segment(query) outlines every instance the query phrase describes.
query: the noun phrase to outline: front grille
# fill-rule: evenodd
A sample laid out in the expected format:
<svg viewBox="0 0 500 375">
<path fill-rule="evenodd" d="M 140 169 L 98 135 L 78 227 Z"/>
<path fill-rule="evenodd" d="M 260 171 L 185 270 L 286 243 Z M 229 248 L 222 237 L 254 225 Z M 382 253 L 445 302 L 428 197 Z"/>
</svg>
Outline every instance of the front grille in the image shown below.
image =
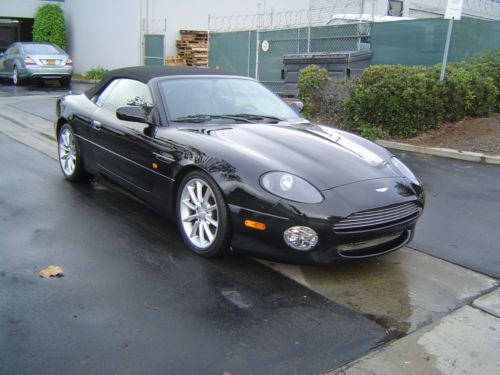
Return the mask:
<svg viewBox="0 0 500 375">
<path fill-rule="evenodd" d="M 415 218 L 419 215 L 420 210 L 416 202 L 412 201 L 396 205 L 375 209 L 357 212 L 352 214 L 346 218 L 334 224 L 333 228 L 335 232 L 340 233 L 355 232 L 373 230 L 393 225 L 402 224 Z"/>
</svg>

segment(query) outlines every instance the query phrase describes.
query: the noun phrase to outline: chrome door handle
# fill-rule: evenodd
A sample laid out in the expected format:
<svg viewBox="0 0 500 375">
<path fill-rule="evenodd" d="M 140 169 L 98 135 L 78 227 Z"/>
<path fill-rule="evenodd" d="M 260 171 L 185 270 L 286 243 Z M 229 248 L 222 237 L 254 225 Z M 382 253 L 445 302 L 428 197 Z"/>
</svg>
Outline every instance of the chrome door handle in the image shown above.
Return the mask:
<svg viewBox="0 0 500 375">
<path fill-rule="evenodd" d="M 93 120 L 91 122 L 92 127 L 97 130 L 99 130 L 102 128 L 102 124 L 99 121 Z"/>
</svg>

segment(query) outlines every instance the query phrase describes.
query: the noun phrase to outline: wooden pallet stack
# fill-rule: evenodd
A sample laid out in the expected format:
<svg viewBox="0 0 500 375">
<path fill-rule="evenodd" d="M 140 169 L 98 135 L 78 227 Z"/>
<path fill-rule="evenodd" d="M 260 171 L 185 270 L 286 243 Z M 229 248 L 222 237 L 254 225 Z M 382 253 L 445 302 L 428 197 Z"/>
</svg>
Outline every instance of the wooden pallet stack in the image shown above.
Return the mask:
<svg viewBox="0 0 500 375">
<path fill-rule="evenodd" d="M 175 56 L 166 56 L 164 60 L 164 65 L 167 66 L 186 66 L 187 64 L 185 59 L 181 57 Z"/>
<path fill-rule="evenodd" d="M 180 30 L 181 39 L 176 41 L 177 52 L 177 56 L 185 60 L 188 66 L 207 67 L 208 63 L 208 35 L 207 31 L 184 30 Z"/>
</svg>

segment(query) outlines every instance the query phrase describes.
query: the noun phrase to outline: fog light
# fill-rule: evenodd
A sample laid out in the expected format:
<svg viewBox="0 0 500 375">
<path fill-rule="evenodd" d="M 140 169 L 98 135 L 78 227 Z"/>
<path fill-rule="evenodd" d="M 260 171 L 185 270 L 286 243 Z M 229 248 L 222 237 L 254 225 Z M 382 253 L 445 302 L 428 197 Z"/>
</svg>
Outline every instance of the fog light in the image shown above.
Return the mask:
<svg viewBox="0 0 500 375">
<path fill-rule="evenodd" d="M 310 250 L 315 247 L 318 241 L 318 237 L 315 231 L 308 227 L 299 226 L 295 226 L 288 229 L 284 232 L 284 239 L 287 245 L 294 249 L 299 250 L 306 251 Z"/>
</svg>

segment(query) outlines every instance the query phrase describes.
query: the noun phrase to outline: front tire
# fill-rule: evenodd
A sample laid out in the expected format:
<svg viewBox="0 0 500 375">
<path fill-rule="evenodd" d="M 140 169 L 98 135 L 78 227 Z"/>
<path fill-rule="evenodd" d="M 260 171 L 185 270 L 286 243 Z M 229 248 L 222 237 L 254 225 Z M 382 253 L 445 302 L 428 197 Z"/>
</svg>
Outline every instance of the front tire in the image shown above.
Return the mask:
<svg viewBox="0 0 500 375">
<path fill-rule="evenodd" d="M 85 180 L 88 176 L 83 168 L 82 161 L 82 154 L 74 134 L 73 130 L 69 124 L 64 124 L 59 131 L 58 140 L 58 157 L 60 166 L 64 176 L 67 180 L 74 181 L 80 181 Z"/>
<path fill-rule="evenodd" d="M 18 86 L 22 84 L 23 82 L 19 75 L 18 67 L 16 66 L 14 66 L 11 79 L 14 86 Z"/>
<path fill-rule="evenodd" d="M 180 231 L 183 239 L 190 249 L 199 255 L 207 258 L 220 256 L 226 253 L 229 249 L 231 233 L 228 211 L 222 192 L 215 182 L 208 174 L 197 170 L 187 174 L 182 181 L 177 194 L 177 218 Z"/>
</svg>

